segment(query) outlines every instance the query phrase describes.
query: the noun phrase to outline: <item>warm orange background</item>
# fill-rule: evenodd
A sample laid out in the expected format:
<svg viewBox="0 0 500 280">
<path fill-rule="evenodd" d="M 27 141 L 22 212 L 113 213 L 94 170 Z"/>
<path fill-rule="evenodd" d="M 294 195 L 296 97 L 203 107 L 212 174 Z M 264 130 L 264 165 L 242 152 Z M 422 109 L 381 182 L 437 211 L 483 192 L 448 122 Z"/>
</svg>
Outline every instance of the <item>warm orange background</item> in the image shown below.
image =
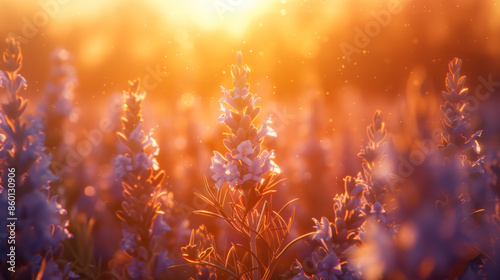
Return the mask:
<svg viewBox="0 0 500 280">
<path fill-rule="evenodd" d="M 382 26 L 364 47 L 350 56 L 350 63 L 340 47 L 344 44 L 355 46 L 357 28 L 364 30 L 374 22 L 374 15 L 388 12 L 388 1 L 350 0 L 323 1 L 315 0 L 292 1 L 236 0 L 129 1 L 109 0 L 59 0 L 25 1 L 1 0 L 0 5 L 0 39 L 12 33 L 23 36 L 24 68 L 22 72 L 30 84 L 24 95 L 35 103 L 44 89 L 49 67 L 49 54 L 57 47 L 67 48 L 73 55 L 79 81 L 74 102 L 80 111 L 79 130 L 90 129 L 97 126 L 99 120 L 110 115 L 109 109 L 112 98 L 128 87 L 127 80 L 149 76 L 153 85 L 146 96 L 144 116 L 147 128 L 154 128 L 161 149 L 160 160 L 179 199 L 190 203 L 192 188 L 203 185 L 201 176 L 194 178 L 188 174 L 208 174 L 210 151 L 221 147 L 223 126 L 215 124 L 219 111 L 220 85 L 231 87 L 230 65 L 237 50 L 242 50 L 245 62 L 252 70 L 250 78 L 251 90 L 262 97 L 263 117 L 272 113 L 285 116 L 274 118 L 279 140 L 268 144 L 276 150 L 276 162 L 282 167 L 290 185 L 305 186 L 310 176 L 301 164 L 301 143 L 319 143 L 329 152 L 325 165 L 328 169 L 325 187 L 320 187 L 324 204 L 305 199 L 302 203 L 309 204 L 311 217 L 331 212 L 331 197 L 341 189 L 342 179 L 346 174 L 355 175 L 360 169 L 360 160 L 355 156 L 365 138 L 365 129 L 376 109 L 382 109 L 395 143 L 409 143 L 417 132 L 413 125 L 416 118 L 424 118 L 429 127 L 439 126 L 439 108 L 448 61 L 457 56 L 464 60 L 463 73 L 468 76 L 467 86 L 473 90 L 480 84 L 478 77 L 491 75 L 494 81 L 500 81 L 500 4 L 496 1 L 400 1 L 401 12 L 393 13 L 386 26 Z M 498 144 L 498 96 L 494 94 L 473 117 L 473 127 L 487 130 L 483 139 L 486 152 Z M 286 194 L 290 197 L 303 196 L 312 193 L 299 187 Z M 161 71 L 156 78 L 151 80 L 151 71 Z"/>
</svg>

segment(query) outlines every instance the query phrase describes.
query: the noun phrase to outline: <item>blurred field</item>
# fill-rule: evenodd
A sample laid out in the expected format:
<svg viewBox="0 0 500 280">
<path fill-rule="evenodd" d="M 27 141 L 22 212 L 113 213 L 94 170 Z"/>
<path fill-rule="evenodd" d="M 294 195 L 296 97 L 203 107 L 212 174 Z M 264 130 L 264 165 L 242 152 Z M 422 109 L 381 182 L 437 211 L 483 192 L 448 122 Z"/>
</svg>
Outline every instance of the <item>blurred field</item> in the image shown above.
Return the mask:
<svg viewBox="0 0 500 280">
<path fill-rule="evenodd" d="M 354 139 L 361 139 L 372 112 L 377 108 L 385 111 L 392 131 L 396 133 L 405 127 L 401 114 L 411 94 L 419 93 L 430 101 L 440 97 L 447 61 L 456 56 L 464 59 L 471 89 L 481 84 L 476 77 L 492 75 L 493 81 L 499 80 L 500 38 L 500 8 L 495 1 L 459 1 L 451 3 L 443 1 L 348 1 L 225 1 L 221 0 L 157 1 L 24 1 L 22 5 L 14 1 L 1 1 L 0 6 L 0 34 L 5 37 L 12 32 L 27 39 L 23 46 L 25 58 L 24 76 L 30 82 L 26 97 L 36 101 L 43 88 L 47 75 L 50 52 L 59 47 L 67 48 L 73 55 L 79 81 L 75 101 L 87 121 L 82 126 L 91 127 L 105 114 L 104 110 L 112 95 L 124 89 L 128 80 L 153 74 L 146 104 L 155 118 L 145 118 L 149 127 L 172 127 L 181 125 L 176 118 L 182 110 L 194 105 L 199 116 L 197 137 L 201 140 L 211 138 L 215 120 L 218 115 L 219 86 L 230 84 L 229 65 L 236 50 L 242 50 L 252 70 L 251 90 L 266 99 L 264 112 L 271 113 L 275 110 L 294 116 L 284 120 L 282 134 L 295 133 L 297 128 L 306 125 L 305 117 L 314 99 L 319 99 L 323 112 L 320 118 L 319 138 L 330 139 L 346 132 Z M 346 43 L 355 47 L 355 27 L 363 30 L 374 18 L 371 12 L 387 11 L 387 4 L 400 5 L 401 13 L 391 15 L 390 20 L 359 54 L 353 53 L 349 64 L 339 45 Z M 359 144 L 351 142 L 352 147 L 335 156 L 335 162 L 345 162 L 358 152 Z M 181 133 L 161 132 L 162 142 L 174 137 L 186 137 Z M 173 159 L 182 154 L 177 148 L 168 147 L 161 150 L 173 149 Z M 485 111 L 496 102 L 484 102 L 480 107 Z M 286 141 L 288 154 L 297 145 Z M 353 169 L 344 170 L 332 169 L 339 175 Z M 483 121 L 498 119 L 498 111 L 494 115 Z M 487 126 L 499 126 L 490 122 Z"/>
<path fill-rule="evenodd" d="M 209 176 L 210 159 L 213 150 L 222 150 L 225 127 L 216 123 L 219 112 L 220 86 L 231 87 L 230 65 L 240 49 L 250 70 L 250 91 L 262 97 L 260 121 L 271 113 L 278 137 L 265 144 L 275 151 L 276 161 L 286 179 L 280 188 L 279 205 L 298 196 L 295 233 L 312 230 L 312 219 L 332 214 L 332 198 L 343 191 L 345 175 L 355 176 L 361 169 L 361 159 L 356 156 L 366 139 L 366 130 L 376 109 L 382 110 L 392 143 L 398 152 L 408 153 L 417 138 L 429 139 L 431 130 L 441 126 L 439 107 L 444 101 L 441 93 L 449 61 L 456 57 L 464 59 L 462 74 L 467 75 L 467 86 L 471 95 L 488 90 L 491 94 L 479 102 L 479 109 L 471 112 L 472 130 L 485 129 L 480 141 L 485 155 L 500 149 L 500 66 L 500 2 L 492 0 L 463 1 L 289 0 L 274 1 L 254 0 L 191 0 L 177 1 L 155 0 L 141 1 L 57 0 L 25 1 L 1 0 L 0 5 L 0 38 L 13 36 L 20 40 L 24 58 L 22 74 L 29 83 L 23 95 L 30 100 L 29 114 L 34 114 L 45 88 L 50 67 L 50 55 L 56 48 L 64 48 L 71 54 L 78 81 L 73 101 L 78 113 L 71 142 L 77 144 L 88 140 L 86 133 L 97 127 L 102 119 L 110 119 L 115 128 L 119 128 L 119 109 L 113 101 L 128 87 L 128 81 L 140 77 L 147 92 L 143 112 L 146 130 L 152 129 L 160 148 L 158 160 L 167 175 L 166 181 L 175 198 L 190 211 L 198 205 L 192 191 L 203 189 L 204 175 Z M 103 146 L 97 146 L 70 170 L 87 170 L 89 189 L 80 190 L 81 195 L 96 196 L 97 212 L 113 200 L 108 182 L 116 152 L 110 149 L 116 139 L 113 132 L 103 132 Z M 191 229 L 204 222 L 201 218 L 189 215 Z M 107 252 L 102 254 L 106 259 L 114 254 Z M 208 223 L 216 231 L 217 225 Z"/>
</svg>

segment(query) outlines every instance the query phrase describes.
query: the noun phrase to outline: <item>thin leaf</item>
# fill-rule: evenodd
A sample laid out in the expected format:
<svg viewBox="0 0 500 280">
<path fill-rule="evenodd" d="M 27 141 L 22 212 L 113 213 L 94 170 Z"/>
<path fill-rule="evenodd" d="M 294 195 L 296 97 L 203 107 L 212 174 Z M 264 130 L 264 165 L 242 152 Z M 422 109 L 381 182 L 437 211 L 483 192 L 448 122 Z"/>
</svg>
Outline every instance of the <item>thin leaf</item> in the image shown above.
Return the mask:
<svg viewBox="0 0 500 280">
<path fill-rule="evenodd" d="M 208 198 L 201 194 L 196 192 L 194 192 L 194 196 L 195 195 L 207 203 L 214 207 L 214 203 Z"/>
<path fill-rule="evenodd" d="M 283 206 L 281 208 L 277 213 L 279 214 L 280 213 L 289 205 L 299 200 L 299 198 L 294 198 L 296 199 L 293 199 L 289 201 Z"/>
<path fill-rule="evenodd" d="M 225 219 L 220 215 L 210 211 L 206 210 L 194 210 L 193 213 L 206 216 L 219 218 L 223 220 Z"/>
</svg>

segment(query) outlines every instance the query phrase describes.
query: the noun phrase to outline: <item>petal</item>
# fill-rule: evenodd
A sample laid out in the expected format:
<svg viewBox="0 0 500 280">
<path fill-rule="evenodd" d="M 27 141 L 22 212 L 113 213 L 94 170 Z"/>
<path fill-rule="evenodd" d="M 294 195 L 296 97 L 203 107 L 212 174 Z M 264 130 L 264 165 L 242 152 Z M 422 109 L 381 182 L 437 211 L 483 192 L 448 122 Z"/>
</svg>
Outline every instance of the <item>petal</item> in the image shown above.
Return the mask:
<svg viewBox="0 0 500 280">
<path fill-rule="evenodd" d="M 252 162 L 253 164 L 252 160 L 247 157 L 243 157 L 242 160 L 243 162 L 249 166 L 252 166 Z"/>
<path fill-rule="evenodd" d="M 246 140 L 242 142 L 237 146 L 237 150 L 241 153 L 240 154 L 244 153 L 245 156 L 253 153 L 252 145 L 251 144 L 250 140 Z"/>
</svg>

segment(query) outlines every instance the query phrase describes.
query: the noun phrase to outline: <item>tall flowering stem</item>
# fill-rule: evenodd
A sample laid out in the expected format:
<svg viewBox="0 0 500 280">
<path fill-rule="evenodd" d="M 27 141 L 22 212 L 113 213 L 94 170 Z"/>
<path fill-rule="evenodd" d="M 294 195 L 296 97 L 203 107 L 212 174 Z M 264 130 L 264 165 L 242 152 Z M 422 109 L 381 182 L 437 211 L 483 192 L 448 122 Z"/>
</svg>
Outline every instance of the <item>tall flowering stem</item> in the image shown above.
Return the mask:
<svg viewBox="0 0 500 280">
<path fill-rule="evenodd" d="M 46 137 L 45 144 L 48 149 L 52 154 L 55 160 L 61 160 L 62 155 L 60 150 L 64 146 L 69 144 L 67 138 L 69 137 L 67 128 L 68 122 L 75 122 L 76 116 L 76 110 L 72 104 L 74 96 L 74 90 L 77 84 L 76 72 L 71 62 L 72 58 L 70 53 L 66 50 L 62 49 L 57 49 L 50 56 L 51 64 L 49 79 L 39 107 L 39 110 L 44 119 L 44 125 Z"/>
<path fill-rule="evenodd" d="M 373 122 L 367 128 L 367 134 L 368 140 L 366 145 L 358 155 L 362 160 L 362 164 L 363 172 L 358 175 L 358 179 L 364 181 L 367 187 L 364 195 L 366 202 L 364 211 L 367 216 L 371 216 L 383 224 L 387 229 L 396 226 L 393 215 L 395 205 L 389 205 L 394 194 L 397 186 L 398 179 L 391 169 L 389 162 L 390 158 L 388 153 L 389 149 L 387 138 L 387 132 L 382 112 L 377 110 L 373 117 Z"/>
<path fill-rule="evenodd" d="M 449 69 L 445 79 L 446 91 L 441 91 L 445 99 L 445 104 L 441 106 L 442 116 L 442 121 L 444 129 L 441 138 L 442 143 L 438 146 L 443 156 L 447 159 L 448 166 L 454 162 L 459 163 L 460 169 L 464 168 L 464 172 L 459 173 L 465 184 L 466 190 L 459 186 L 454 189 L 455 195 L 464 198 L 453 206 L 470 211 L 484 211 L 487 213 L 494 213 L 495 202 L 494 195 L 488 187 L 486 180 L 484 165 L 484 156 L 481 156 L 481 149 L 477 139 L 482 134 L 482 130 L 477 131 L 471 135 L 469 131 L 471 125 L 468 113 L 469 104 L 467 100 L 468 89 L 464 87 L 466 80 L 466 76 L 461 76 L 462 60 L 455 57 L 448 65 Z M 483 219 L 489 215 L 482 215 Z M 488 225 L 490 221 L 485 220 L 485 221 Z M 471 149 L 473 153 L 469 152 Z"/>
<path fill-rule="evenodd" d="M 344 179 L 345 183 L 345 193 L 335 196 L 334 201 L 334 222 L 330 222 L 328 218 L 322 217 L 319 221 L 313 218 L 316 230 L 312 237 L 317 246 L 312 258 L 315 270 L 310 278 L 305 272 L 301 264 L 298 260 L 293 264 L 294 270 L 297 274 L 292 278 L 297 280 L 316 279 L 350 279 L 354 274 L 349 268 L 347 264 L 348 253 L 361 244 L 360 234 L 361 228 L 365 224 L 366 216 L 363 210 L 367 206 L 363 196 L 367 186 L 363 180 L 348 176 Z"/>
<path fill-rule="evenodd" d="M 355 272 L 348 263 L 349 257 L 352 252 L 358 250 L 365 240 L 361 237 L 366 234 L 366 225 L 368 220 L 372 219 L 383 226 L 384 230 L 390 232 L 398 230 L 393 218 L 385 209 L 389 200 L 388 195 L 395 190 L 391 184 L 391 174 L 386 165 L 387 151 L 387 132 L 381 111 L 376 111 L 373 118 L 373 122 L 367 128 L 368 141 L 358 155 L 362 160 L 363 171 L 358 173 L 357 177 L 346 176 L 344 180 L 344 193 L 334 196 L 334 221 L 330 222 L 327 217 L 322 217 L 319 221 L 313 218 L 316 230 L 312 238 L 317 245 L 313 258 L 315 270 L 312 276 L 321 279 L 350 279 L 355 277 Z M 306 275 L 300 262 L 296 261 L 293 265 L 297 273 L 294 279 L 300 280 L 313 279 Z"/>
<path fill-rule="evenodd" d="M 380 173 L 382 162 L 384 155 L 383 147 L 387 133 L 383 119 L 382 112 L 376 111 L 373 118 L 373 123 L 367 127 L 368 142 L 358 155 L 363 160 L 362 164 L 363 170 L 363 177 L 367 184 L 371 186 L 370 190 L 367 192 L 369 195 L 369 200 L 374 202 L 379 201 L 383 204 L 383 194 L 386 190 L 386 184 L 384 176 Z"/>
<path fill-rule="evenodd" d="M 498 227 L 493 226 L 498 215 L 498 200 L 495 194 L 495 188 L 488 179 L 494 169 L 491 164 L 485 169 L 484 164 L 485 156 L 481 156 L 481 149 L 477 139 L 482 134 L 482 130 L 477 131 L 471 135 L 469 130 L 471 125 L 468 113 L 469 104 L 467 100 L 468 89 L 464 87 L 467 76 L 460 76 L 462 64 L 462 59 L 454 58 L 449 64 L 449 72 L 446 77 L 445 81 L 447 90 L 442 92 L 445 99 L 445 104 L 441 107 L 444 131 L 442 134 L 442 142 L 438 147 L 446 158 L 461 163 L 461 167 L 464 167 L 467 172 L 460 174 L 464 182 L 465 190 L 457 186 L 456 189 L 462 200 L 455 199 L 461 203 L 456 203 L 457 213 L 461 208 L 464 213 L 484 212 L 484 214 L 478 217 L 474 221 L 478 224 L 473 226 L 485 228 L 489 227 L 491 231 L 486 235 L 471 235 L 475 240 L 487 253 L 481 253 L 477 259 L 480 259 L 483 264 L 489 265 L 492 259 L 488 254 L 492 255 L 497 254 L 489 242 L 484 241 L 489 239 L 492 240 L 491 236 L 498 236 Z M 484 171 L 488 171 L 487 175 Z M 471 149 L 473 153 L 469 152 Z"/>
<path fill-rule="evenodd" d="M 219 100 L 223 114 L 218 118 L 218 123 L 223 123 L 229 128 L 229 132 L 223 142 L 227 152 L 223 154 L 215 150 L 210 169 L 213 173 L 211 177 L 215 183 L 215 187 L 207 182 L 205 187 L 208 195 L 196 194 L 214 208 L 215 212 L 205 210 L 195 211 L 199 214 L 220 218 L 249 242 L 245 245 L 234 244 L 225 256 L 217 253 L 214 246 L 204 247 L 195 243 L 193 237 L 189 245 L 183 248 L 184 258 L 192 263 L 212 266 L 238 279 L 271 279 L 277 261 L 288 247 L 305 236 L 299 237 L 286 246 L 283 242 L 290 229 L 293 218 L 286 221 L 280 216 L 280 212 L 272 211 L 268 195 L 275 192 L 274 188 L 277 183 L 274 175 L 279 174 L 279 168 L 272 160 L 274 155 L 263 147 L 263 142 L 266 136 L 276 137 L 276 133 L 268 126 L 271 122 L 269 117 L 260 125 L 255 124 L 261 109 L 256 104 L 260 99 L 249 91 L 248 79 L 250 70 L 243 62 L 242 52 L 237 52 L 236 57 L 236 64 L 231 66 L 231 72 L 233 79 L 233 89 L 228 90 L 222 87 L 224 97 Z M 266 244 L 261 247 L 263 252 L 257 250 L 259 242 Z M 242 250 L 246 253 L 242 257 L 238 252 Z"/>
<path fill-rule="evenodd" d="M 424 279 L 459 278 L 472 278 L 487 279 L 484 267 L 491 261 L 491 243 L 498 234 L 490 229 L 492 208 L 490 202 L 492 196 L 487 188 L 482 173 L 482 157 L 471 163 L 469 159 L 478 157 L 468 152 L 470 148 L 479 156 L 480 150 L 476 138 L 480 136 L 481 130 L 471 135 L 467 133 L 470 125 L 467 113 L 467 90 L 464 86 L 466 80 L 465 76 L 460 76 L 462 61 L 456 58 L 449 63 L 449 72 L 446 78 L 446 90 L 442 93 L 447 102 L 441 107 L 444 130 L 441 143 L 438 147 L 442 153 L 428 155 L 426 160 L 414 167 L 415 174 L 407 178 L 408 184 L 399 192 L 400 196 L 396 198 L 398 223 L 395 231 L 388 231 L 379 224 L 368 220 L 365 225 L 364 245 L 353 254 L 352 263 L 359 268 L 359 273 L 368 279 L 403 277 L 415 277 Z M 420 270 L 431 257 L 434 263 L 425 270 Z M 447 256 L 436 259 L 436 255 Z"/>
<path fill-rule="evenodd" d="M 160 198 L 166 194 L 161 184 L 165 176 L 164 171 L 159 171 L 155 157 L 158 152 L 158 147 L 150 132 L 147 136 L 142 129 L 143 121 L 141 111 L 145 93 L 139 91 L 140 85 L 139 81 L 130 82 L 130 90 L 124 93 L 124 117 L 122 118 L 123 130 L 116 135 L 124 145 L 126 151 L 115 159 L 115 173 L 122 182 L 124 200 L 122 204 L 122 210 L 117 211 L 117 216 L 124 222 L 123 231 L 122 249 L 131 259 L 131 263 L 126 266 L 128 274 L 135 279 L 151 279 L 167 266 L 166 261 L 166 251 L 159 246 L 159 239 L 161 234 L 169 229 L 165 222 L 161 218 L 163 213 L 160 209 L 162 205 Z"/>
<path fill-rule="evenodd" d="M 247 82 L 250 70 L 243 62 L 243 55 L 239 51 L 236 56 L 236 64 L 231 67 L 234 89 L 228 90 L 223 87 L 224 97 L 220 101 L 223 112 L 218 121 L 226 124 L 231 131 L 223 142 L 228 151 L 224 158 L 217 151 L 212 159 L 212 165 L 211 170 L 215 173 L 213 177 L 218 187 L 225 181 L 232 185 L 240 188 L 243 192 L 243 200 L 247 210 L 252 208 L 259 201 L 262 194 L 259 188 L 263 180 L 262 176 L 273 168 L 271 163 L 272 153 L 262 149 L 261 144 L 265 135 L 277 136 L 268 125 L 269 117 L 264 123 L 259 132 L 253 123 L 261 109 L 255 105 L 259 99 L 249 93 L 250 86 Z M 254 219 L 250 210 L 248 212 L 248 225 L 250 229 L 250 247 L 253 253 L 257 256 L 257 238 Z M 257 259 L 252 257 L 252 266 L 257 268 Z"/>
<path fill-rule="evenodd" d="M 15 218 L 15 239 L 16 249 L 15 253 L 16 273 L 11 274 L 3 257 L 7 255 L 8 249 L 7 240 L 2 238 L 0 249 L 2 254 L 1 273 L 4 279 L 30 279 L 37 276 L 52 277 L 63 277 L 54 260 L 60 256 L 62 248 L 61 241 L 69 235 L 66 229 L 66 221 L 62 219 L 66 212 L 56 201 L 56 196 L 49 197 L 49 183 L 58 179 L 49 169 L 51 157 L 45 153 L 44 136 L 35 120 L 29 123 L 21 118 L 28 105 L 28 101 L 19 95 L 22 88 L 28 86 L 25 80 L 19 73 L 22 66 L 22 56 L 19 43 L 12 39 L 7 39 L 7 50 L 3 53 L 2 68 L 0 75 L 1 92 L 6 95 L 7 102 L 2 104 L 2 109 L 0 113 L 0 127 L 5 135 L 2 139 L 1 146 L 2 188 L 0 194 L 0 204 L 5 211 L 1 211 L 0 217 L 2 230 L 7 229 L 7 218 Z M 14 183 L 13 187 L 6 188 L 7 182 Z M 14 196 L 15 204 L 9 203 Z"/>
<path fill-rule="evenodd" d="M 215 173 L 212 177 L 219 188 L 223 182 L 227 182 L 233 187 L 241 188 L 243 195 L 243 201 L 247 210 L 248 225 L 250 229 L 250 244 L 252 253 L 257 254 L 256 233 L 255 229 L 256 223 L 250 211 L 263 196 L 261 187 L 264 180 L 263 175 L 274 170 L 272 161 L 273 153 L 262 149 L 262 142 L 265 135 L 277 136 L 269 126 L 270 118 L 265 121 L 259 131 L 253 122 L 261 110 L 255 105 L 260 99 L 249 92 L 249 86 L 247 82 L 250 70 L 243 62 L 242 53 L 238 52 L 236 56 L 236 65 L 232 65 L 231 73 L 233 78 L 233 89 L 229 90 L 222 88 L 224 96 L 220 101 L 223 113 L 217 121 L 226 124 L 231 132 L 223 142 L 228 151 L 224 157 L 218 152 L 213 153 L 211 170 Z M 252 257 L 252 266 L 257 268 L 257 259 Z M 257 271 L 253 274 L 258 275 Z"/>
<path fill-rule="evenodd" d="M 43 122 L 41 125 L 45 135 L 45 144 L 48 153 L 52 156 L 53 160 L 51 166 L 51 170 L 59 177 L 59 181 L 51 184 L 51 194 L 58 194 L 61 202 L 66 208 L 70 209 L 80 193 L 78 188 L 72 187 L 73 176 L 69 167 L 63 164 L 67 151 L 70 147 L 74 132 L 72 128 L 76 122 L 77 118 L 77 111 L 73 104 L 74 90 L 77 84 L 76 72 L 71 62 L 72 58 L 71 54 L 67 50 L 61 49 L 53 51 L 50 58 L 51 66 L 48 82 L 42 96 L 38 110 Z"/>
<path fill-rule="evenodd" d="M 466 76 L 460 76 L 462 64 L 462 59 L 454 58 L 449 64 L 449 72 L 446 77 L 446 91 L 441 92 L 445 99 L 445 104 L 440 107 L 443 114 L 443 124 L 444 130 L 441 139 L 442 143 L 438 147 L 446 157 L 451 158 L 455 156 L 461 156 L 465 164 L 467 158 L 463 153 L 469 149 L 473 149 L 474 152 L 479 155 L 481 150 L 476 138 L 481 137 L 482 130 L 476 132 L 470 136 L 467 133 L 470 126 L 469 120 L 466 115 L 466 109 L 468 105 L 466 99 L 468 93 L 468 89 L 464 87 Z M 482 169 L 481 164 L 483 158 L 479 158 L 471 164 L 467 164 L 472 167 Z"/>
<path fill-rule="evenodd" d="M 275 172 L 279 170 L 272 160 L 274 154 L 262 148 L 262 143 L 265 136 L 276 137 L 276 133 L 268 126 L 271 122 L 269 116 L 258 130 L 254 122 L 260 112 L 260 107 L 255 105 L 260 99 L 249 92 L 249 86 L 247 82 L 250 70 L 243 62 L 242 53 L 238 52 L 236 56 L 236 65 L 232 65 L 233 89 L 229 90 L 222 87 L 224 97 L 219 100 L 223 114 L 218 119 L 218 123 L 224 123 L 230 130 L 223 142 L 227 150 L 224 156 L 215 150 L 210 170 L 214 173 L 212 177 L 219 189 L 223 183 L 229 183 L 230 187 L 235 187 L 241 190 L 246 208 L 251 209 L 263 194 L 262 184 L 267 174 Z"/>
</svg>

